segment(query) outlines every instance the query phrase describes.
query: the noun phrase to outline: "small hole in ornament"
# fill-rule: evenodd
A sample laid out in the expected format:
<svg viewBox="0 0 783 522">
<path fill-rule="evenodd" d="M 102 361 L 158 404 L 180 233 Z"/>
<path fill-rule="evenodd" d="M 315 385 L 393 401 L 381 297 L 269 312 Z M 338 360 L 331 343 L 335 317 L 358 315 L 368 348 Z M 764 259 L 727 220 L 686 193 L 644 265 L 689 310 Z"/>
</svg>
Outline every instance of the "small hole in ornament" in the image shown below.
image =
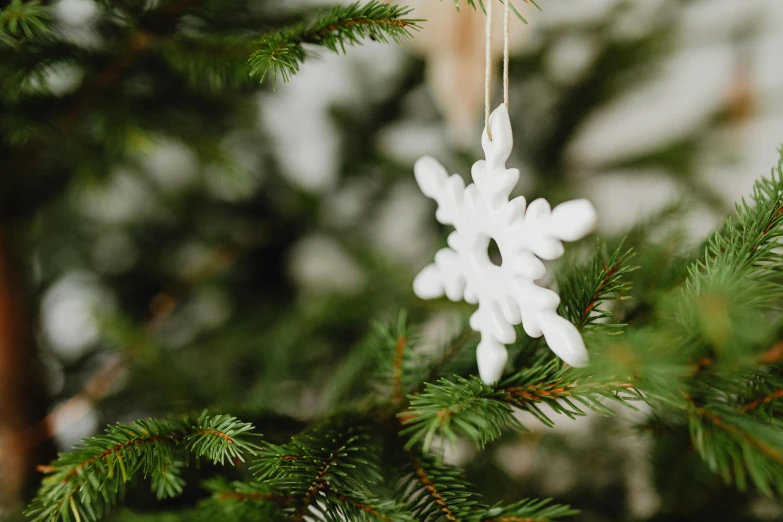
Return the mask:
<svg viewBox="0 0 783 522">
<path fill-rule="evenodd" d="M 488 256 L 490 260 L 494 265 L 499 267 L 502 266 L 503 260 L 500 250 L 496 242 L 492 237 L 490 240 L 488 247 Z"/>
</svg>

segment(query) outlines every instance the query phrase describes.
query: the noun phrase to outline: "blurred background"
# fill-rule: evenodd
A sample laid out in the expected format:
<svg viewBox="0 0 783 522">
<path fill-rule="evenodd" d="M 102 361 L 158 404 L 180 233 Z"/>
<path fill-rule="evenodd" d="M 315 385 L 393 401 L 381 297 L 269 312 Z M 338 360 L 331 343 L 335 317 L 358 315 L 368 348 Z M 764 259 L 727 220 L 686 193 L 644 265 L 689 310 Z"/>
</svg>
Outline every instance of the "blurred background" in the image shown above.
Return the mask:
<svg viewBox="0 0 783 522">
<path fill-rule="evenodd" d="M 290 434 L 307 420 L 335 406 L 349 392 L 352 349 L 365 339 L 374 321 L 393 321 L 402 307 L 436 341 L 454 334 L 466 308 L 415 300 L 410 281 L 444 242 L 447 230 L 435 223 L 433 203 L 417 189 L 411 167 L 420 155 L 434 155 L 453 171 L 465 174 L 482 153 L 484 18 L 464 5 L 459 15 L 450 1 L 410 0 L 416 18 L 428 19 L 415 39 L 400 46 L 369 42 L 340 56 L 321 51 L 287 84 L 259 86 L 244 76 L 210 84 L 180 58 L 167 59 L 166 49 L 127 68 L 81 117 L 83 121 L 41 153 L 44 166 L 0 200 L 0 421 L 0 515 L 12 520 L 38 477 L 33 468 L 111 422 L 206 408 L 249 418 L 265 433 Z M 541 0 L 542 12 L 517 1 L 529 25 L 512 18 L 510 108 L 516 146 L 509 163 L 523 173 L 516 193 L 557 203 L 574 197 L 588 197 L 599 210 L 601 237 L 613 237 L 678 205 L 676 224 L 686 246 L 702 239 L 777 161 L 783 126 L 783 2 L 775 0 Z M 632 429 L 632 411 L 613 419 L 587 418 L 514 437 L 477 456 L 464 447 L 450 449 L 450 459 L 491 472 L 472 477 L 490 497 L 551 496 L 584 509 L 579 521 L 690 520 L 697 511 L 710 520 L 783 520 L 783 510 L 772 501 L 737 495 L 699 467 L 699 459 L 677 461 L 680 467 L 663 474 L 649 463 L 657 448 Z M 92 0 L 61 0 L 54 5 L 59 29 L 72 44 L 90 51 L 106 44 L 107 10 Z M 71 101 L 93 74 L 80 66 L 57 63 L 46 68 L 37 88 Z M 260 19 L 289 20 L 317 2 L 251 0 Z M 495 68 L 500 69 L 502 9 L 496 8 Z M 680 481 L 701 481 L 703 494 L 681 498 Z M 130 502 L 152 509 L 141 490 Z M 500 85 L 495 81 L 493 106 L 501 102 Z M 0 177 L 12 176 L 8 163 L 0 165 Z"/>
</svg>

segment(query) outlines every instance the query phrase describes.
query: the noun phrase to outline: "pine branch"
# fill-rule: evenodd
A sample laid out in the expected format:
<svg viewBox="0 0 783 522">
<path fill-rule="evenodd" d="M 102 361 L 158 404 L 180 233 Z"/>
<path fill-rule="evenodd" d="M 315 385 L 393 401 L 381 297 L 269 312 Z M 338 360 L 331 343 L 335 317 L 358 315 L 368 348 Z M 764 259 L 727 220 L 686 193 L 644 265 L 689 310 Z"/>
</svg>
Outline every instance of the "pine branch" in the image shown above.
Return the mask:
<svg viewBox="0 0 783 522">
<path fill-rule="evenodd" d="M 212 494 L 210 499 L 200 504 L 198 512 L 212 515 L 212 520 L 222 520 L 239 522 L 245 520 L 258 520 L 281 521 L 286 519 L 283 513 L 285 507 L 292 505 L 294 499 L 276 491 L 267 484 L 255 481 L 247 482 L 230 482 L 220 477 L 207 482 L 205 486 Z"/>
<path fill-rule="evenodd" d="M 737 217 L 726 221 L 721 231 L 717 232 L 706 245 L 704 258 L 690 267 L 687 287 L 690 292 L 696 294 L 707 284 L 729 273 L 735 277 L 746 276 L 757 282 L 766 282 L 772 276 L 781 271 L 780 263 L 773 262 L 780 256 L 776 250 L 783 235 L 783 166 L 782 157 L 776 169 L 772 169 L 770 178 L 763 178 L 755 183 L 750 201 L 743 200 L 736 205 Z"/>
<path fill-rule="evenodd" d="M 737 217 L 727 219 L 721 231 L 715 234 L 706 244 L 704 257 L 689 267 L 685 290 L 679 303 L 677 316 L 670 318 L 676 322 L 691 351 L 699 356 L 714 359 L 715 363 L 757 365 L 757 354 L 777 339 L 775 324 L 767 314 L 776 309 L 781 292 L 779 277 L 781 270 L 780 242 L 783 237 L 783 157 L 772 175 L 757 182 L 750 201 L 743 200 L 737 206 Z"/>
<path fill-rule="evenodd" d="M 556 276 L 561 301 L 557 312 L 573 323 L 583 334 L 590 333 L 620 333 L 626 325 L 611 321 L 612 313 L 604 307 L 605 302 L 626 300 L 626 292 L 630 289 L 629 274 L 639 267 L 627 264 L 634 254 L 631 248 L 624 248 L 622 240 L 615 250 L 608 255 L 606 243 L 597 242 L 595 251 L 589 259 L 580 264 L 565 262 L 560 266 L 572 266 L 570 270 L 557 272 Z M 525 368 L 531 365 L 530 360 L 540 354 L 541 342 L 529 344 L 517 354 L 514 364 L 514 368 Z"/>
<path fill-rule="evenodd" d="M 469 437 L 480 448 L 499 437 L 506 428 L 525 429 L 513 415 L 513 407 L 506 398 L 506 392 L 489 387 L 474 376 L 469 379 L 458 377 L 453 381 L 442 379 L 434 384 L 426 383 L 424 394 L 410 397 L 410 409 L 399 416 L 406 427 L 400 433 L 409 437 L 407 447 L 421 443 L 425 451 L 429 449 L 435 436 L 439 435 L 453 442 L 461 435 Z"/>
<path fill-rule="evenodd" d="M 573 419 L 577 416 L 584 416 L 590 410 L 603 416 L 613 415 L 613 411 L 602 402 L 607 399 L 623 406 L 632 407 L 631 402 L 644 399 L 630 382 L 613 379 L 598 379 L 585 372 L 568 368 L 561 368 L 557 361 L 546 362 L 542 360 L 515 374 L 502 383 L 498 390 L 505 393 L 504 400 L 516 407 L 531 413 L 544 424 L 551 427 L 555 424 L 548 415 L 540 409 L 540 405 L 547 405 L 554 414 L 561 414 Z"/>
<path fill-rule="evenodd" d="M 426 376 L 433 367 L 432 355 L 416 350 L 421 337 L 407 323 L 407 314 L 403 311 L 399 315 L 395 324 L 376 324 L 373 333 L 372 338 L 368 343 L 367 347 L 373 354 L 373 366 L 375 371 L 369 374 L 369 380 L 374 388 L 378 391 L 382 402 L 390 402 L 392 407 L 398 410 L 404 407 L 405 396 L 421 385 Z"/>
<path fill-rule="evenodd" d="M 499 505 L 489 509 L 478 517 L 473 519 L 477 522 L 555 522 L 561 519 L 579 514 L 579 512 L 570 508 L 570 506 L 564 505 L 552 504 L 552 499 L 525 499 L 505 507 Z"/>
<path fill-rule="evenodd" d="M 606 253 L 606 244 L 599 243 L 594 254 L 587 262 L 576 266 L 567 274 L 558 274 L 558 284 L 561 301 L 558 313 L 572 322 L 581 331 L 591 328 L 612 329 L 620 329 L 625 325 L 606 321 L 612 314 L 601 306 L 608 301 L 622 299 L 622 292 L 631 288 L 625 277 L 637 268 L 627 264 L 633 254 L 632 249 L 624 249 L 621 243 L 610 256 Z"/>
<path fill-rule="evenodd" d="M 553 412 L 571 417 L 586 414 L 585 408 L 603 415 L 611 415 L 612 411 L 600 402 L 603 397 L 623 403 L 641 398 L 632 385 L 607 376 L 603 379 L 590 379 L 588 375 L 560 369 L 559 362 L 549 358 L 548 352 L 508 378 L 496 389 L 486 385 L 474 377 L 469 380 L 457 377 L 453 382 L 443 378 L 435 384 L 425 384 L 424 394 L 410 397 L 410 410 L 400 415 L 406 427 L 402 432 L 410 437 L 408 445 L 421 442 L 427 449 L 436 434 L 453 441 L 460 435 L 469 437 L 479 448 L 498 438 L 505 428 L 524 428 L 513 415 L 515 407 L 531 412 L 544 424 L 552 427 L 553 421 L 540 408 L 541 403 L 548 405 Z M 624 263 L 631 257 L 631 251 L 618 247 L 611 256 L 606 256 L 605 249 L 600 244 L 591 260 L 575 268 L 561 283 L 562 303 L 560 312 L 575 323 L 582 330 L 600 326 L 610 330 L 620 328 L 624 325 L 596 322 L 610 317 L 611 313 L 600 308 L 601 304 L 607 300 L 620 298 L 619 292 L 628 286 L 624 278 L 634 268 Z"/>
<path fill-rule="evenodd" d="M 293 500 L 291 505 L 283 510 L 295 521 L 302 521 L 307 513 L 318 512 L 326 520 L 339 520 L 344 514 L 350 520 L 380 519 L 396 522 L 409 520 L 395 503 L 378 499 L 372 492 L 372 488 L 382 482 L 378 460 L 378 451 L 373 442 L 366 427 L 347 417 L 333 417 L 295 437 L 290 443 L 281 446 L 266 444 L 253 468 L 257 478 L 282 495 Z"/>
<path fill-rule="evenodd" d="M 252 82 L 248 77 L 247 56 L 256 50 L 256 42 L 247 36 L 230 34 L 224 35 L 203 34 L 189 31 L 161 40 L 156 46 L 173 70 L 182 73 L 195 86 L 208 88 L 214 91 L 230 88 L 249 86 Z"/>
<path fill-rule="evenodd" d="M 480 447 L 498 438 L 506 428 L 525 429 L 513 414 L 515 409 L 527 410 L 547 426 L 553 426 L 553 421 L 539 406 L 546 405 L 556 414 L 562 414 L 572 419 L 586 414 L 586 409 L 605 416 L 614 414 L 601 400 L 607 399 L 628 406 L 630 401 L 643 400 L 631 383 L 592 379 L 570 368 L 562 369 L 557 361 L 540 358 L 529 367 L 515 374 L 495 388 L 484 384 L 477 378 L 466 379 L 458 377 L 453 381 L 443 379 L 434 384 L 427 384 L 424 394 L 411 397 L 410 410 L 399 415 L 406 426 L 401 433 L 409 436 L 409 447 L 420 442 L 427 449 L 436 435 L 452 440 L 464 435 Z"/>
<path fill-rule="evenodd" d="M 334 493 L 328 490 L 325 494 L 325 500 L 319 500 L 310 514 L 329 522 L 342 522 L 346 521 L 367 522 L 415 522 L 407 514 L 400 512 L 400 508 L 395 502 L 388 500 L 382 500 L 376 497 L 368 496 L 358 492 L 350 495 Z"/>
<path fill-rule="evenodd" d="M 178 471 L 187 461 L 186 451 L 197 458 L 204 457 L 217 464 L 242 462 L 246 454 L 254 454 L 256 446 L 245 440 L 253 426 L 226 415 L 210 415 L 205 411 L 196 419 L 140 420 L 130 424 L 117 424 L 109 427 L 104 435 L 96 435 L 69 453 L 62 454 L 47 470 L 47 476 L 26 514 L 37 522 L 96 521 L 106 514 L 123 496 L 126 484 L 139 474 L 151 479 L 153 490 L 159 498 L 175 496 L 182 492 L 184 484 Z"/>
<path fill-rule="evenodd" d="M 392 404 L 398 407 L 402 404 L 403 398 L 403 374 L 406 350 L 408 346 L 408 340 L 410 336 L 407 330 L 405 323 L 406 317 L 404 313 L 401 313 L 399 318 L 396 339 L 394 343 L 394 356 L 392 366 Z"/>
<path fill-rule="evenodd" d="M 243 502 L 271 502 L 284 505 L 290 501 L 290 498 L 273 493 L 267 493 L 247 491 L 226 491 L 215 494 L 214 498 L 218 500 L 227 500 Z"/>
<path fill-rule="evenodd" d="M 512 406 L 529 410 L 546 424 L 551 426 L 552 422 L 538 407 L 538 403 L 547 403 L 555 412 L 571 416 L 584 414 L 582 409 L 572 402 L 572 398 L 587 408 L 605 414 L 610 412 L 596 400 L 601 395 L 616 398 L 620 388 L 578 387 L 558 375 L 559 365 L 548 363 L 539 357 L 508 378 L 503 386 L 496 390 L 474 381 L 462 379 L 454 383 L 444 379 L 435 384 L 425 384 L 425 393 L 418 397 L 411 397 L 411 411 L 402 415 L 409 426 L 404 433 L 411 434 L 411 444 L 421 441 L 427 446 L 436 432 L 451 439 L 464 430 L 480 447 L 498 437 L 505 427 L 519 427 L 511 418 Z M 605 302 L 622 298 L 622 292 L 629 287 L 625 277 L 636 268 L 627 264 L 632 255 L 631 250 L 619 246 L 611 255 L 607 254 L 605 245 L 598 244 L 594 254 L 586 263 L 576 266 L 566 275 L 561 275 L 559 283 L 561 296 L 559 313 L 574 323 L 582 331 L 593 329 L 604 331 L 616 331 L 625 325 L 607 321 L 613 315 L 602 307 Z M 493 423 L 484 423 L 479 420 L 486 411 L 490 413 Z M 563 399 L 564 406 L 556 399 Z M 521 356 L 529 355 L 522 351 Z M 427 430 L 421 431 L 426 424 Z"/>
<path fill-rule="evenodd" d="M 752 400 L 743 405 L 740 409 L 740 413 L 746 413 L 760 408 L 769 405 L 775 401 L 783 398 L 783 388 L 778 388 Z"/>
<path fill-rule="evenodd" d="M 215 478 L 207 481 L 204 485 L 211 493 L 211 497 L 201 501 L 195 506 L 183 510 L 169 511 L 136 512 L 127 510 L 120 510 L 111 517 L 111 521 L 122 522 L 254 522 L 285 522 L 290 519 L 280 514 L 280 507 L 288 504 L 292 500 L 274 492 L 266 485 L 259 482 L 230 482 L 222 478 Z"/>
<path fill-rule="evenodd" d="M 313 21 L 301 23 L 262 38 L 259 43 L 261 48 L 253 53 L 249 61 L 251 68 L 250 75 L 258 78 L 262 82 L 270 71 L 275 83 L 279 74 L 286 83 L 299 69 L 307 54 L 303 46 L 305 44 L 317 45 L 338 53 L 346 53 L 346 45 L 357 45 L 360 39 L 366 38 L 385 43 L 391 41 L 399 43 L 405 38 L 411 38 L 411 30 L 417 30 L 420 20 L 404 18 L 411 12 L 411 8 L 385 4 L 373 0 L 365 4 L 357 2 L 347 6 L 337 6 L 319 16 Z"/>
<path fill-rule="evenodd" d="M 737 207 L 737 217 L 726 221 L 725 226 L 706 243 L 704 257 L 689 266 L 687 280 L 682 295 L 658 302 L 656 320 L 646 328 L 636 330 L 615 340 L 603 339 L 592 343 L 590 372 L 608 378 L 612 376 L 628 380 L 649 396 L 671 400 L 686 389 L 688 378 L 700 378 L 702 373 L 719 374 L 724 371 L 736 373 L 741 366 L 753 368 L 778 358 L 776 348 L 768 349 L 776 340 L 776 301 L 782 294 L 775 278 L 783 265 L 780 261 L 779 245 L 783 232 L 783 163 L 769 177 L 756 183 L 751 201 L 743 201 Z"/>
<path fill-rule="evenodd" d="M 403 453 L 407 460 L 401 471 L 402 477 L 398 482 L 397 494 L 416 522 L 433 522 L 445 520 L 451 522 L 516 522 L 520 521 L 541 522 L 553 522 L 578 513 L 567 506 L 551 504 L 551 500 L 526 499 L 507 506 L 497 505 L 489 507 L 480 502 L 480 496 L 474 493 L 475 487 L 466 480 L 460 470 L 431 455 L 407 450 Z"/>
<path fill-rule="evenodd" d="M 412 393 L 417 394 L 422 392 L 426 383 L 434 381 L 443 376 L 463 373 L 465 368 L 475 368 L 475 349 L 478 342 L 478 333 L 465 324 L 460 330 L 446 345 L 443 349 L 427 362 L 426 366 L 428 370 Z"/>
<path fill-rule="evenodd" d="M 403 399 L 402 388 L 402 382 L 403 360 L 405 350 L 407 343 L 407 338 L 404 336 L 398 338 L 396 345 L 394 364 L 393 387 L 393 395 L 392 400 L 393 404 L 397 405 L 401 404 Z"/>
<path fill-rule="evenodd" d="M 11 0 L 9 4 L 0 10 L 0 44 L 6 44 L 10 46 L 18 45 L 26 39 L 30 40 L 37 36 L 51 33 L 51 18 L 48 7 L 43 5 L 36 1 Z"/>
<path fill-rule="evenodd" d="M 759 422 L 745 415 L 741 415 L 723 405 L 700 406 L 692 398 L 688 397 L 687 404 L 691 437 L 696 448 L 712 471 L 720 474 L 726 483 L 733 483 L 741 490 L 745 490 L 749 480 L 764 493 L 771 496 L 775 489 L 778 494 L 783 494 L 783 423 L 777 420 Z"/>
<path fill-rule="evenodd" d="M 724 405 L 733 406 L 738 413 L 750 415 L 760 420 L 767 418 L 774 418 L 778 413 L 783 412 L 783 375 L 775 368 L 751 368 L 738 371 L 728 371 L 701 377 L 707 382 L 700 383 L 703 387 L 694 391 Z"/>
<path fill-rule="evenodd" d="M 406 463 L 401 470 L 402 477 L 398 482 L 397 493 L 402 504 L 406 506 L 416 522 L 434 522 L 444 520 L 455 522 L 468 519 L 473 513 L 472 509 L 477 508 L 482 512 L 484 507 L 478 502 L 478 495 L 472 492 L 474 488 L 464 478 L 460 470 L 441 461 L 433 456 L 412 451 L 405 451 Z"/>
<path fill-rule="evenodd" d="M 33 127 L 20 138 L 22 146 L 16 147 L 0 164 L 0 171 L 10 173 L 0 186 L 0 197 L 6 197 L 19 187 L 21 173 L 34 172 L 45 150 L 49 148 L 52 136 L 48 134 L 54 129 L 62 135 L 66 135 L 75 128 L 95 102 L 99 98 L 112 87 L 120 83 L 124 75 L 152 45 L 160 35 L 151 33 L 138 27 L 131 26 L 129 31 L 124 35 L 122 47 L 113 50 L 110 60 L 98 71 L 85 81 L 70 99 L 66 107 L 48 116 L 46 131 Z M 145 17 L 146 27 L 164 28 L 161 33 L 170 34 L 176 26 L 176 22 L 189 7 L 193 0 L 176 0 Z M 15 74 L 11 89 L 18 90 L 17 85 L 23 80 Z M 31 74 L 41 74 L 35 66 Z M 73 49 L 69 49 L 71 57 L 75 55 Z"/>
</svg>

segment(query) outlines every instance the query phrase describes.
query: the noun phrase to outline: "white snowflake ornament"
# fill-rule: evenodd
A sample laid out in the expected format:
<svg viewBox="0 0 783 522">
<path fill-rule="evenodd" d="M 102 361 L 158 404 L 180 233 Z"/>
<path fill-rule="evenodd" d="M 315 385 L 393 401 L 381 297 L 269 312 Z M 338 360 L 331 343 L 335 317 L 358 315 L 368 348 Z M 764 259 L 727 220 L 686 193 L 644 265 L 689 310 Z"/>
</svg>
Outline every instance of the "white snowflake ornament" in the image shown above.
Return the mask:
<svg viewBox="0 0 783 522">
<path fill-rule="evenodd" d="M 542 261 L 559 258 L 565 252 L 561 241 L 576 241 L 592 231 L 596 222 L 596 212 L 591 203 L 583 199 L 566 202 L 552 209 L 545 199 L 537 199 L 527 206 L 524 196 L 509 201 L 509 195 L 518 182 L 519 171 L 505 166 L 512 149 L 513 141 L 509 114 L 504 104 L 492 113 L 489 124 L 493 140 L 484 129 L 481 143 L 487 159 L 477 161 L 472 168 L 473 184 L 466 186 L 460 175 L 449 176 L 443 166 L 432 157 L 422 157 L 415 165 L 415 177 L 423 193 L 438 203 L 436 218 L 441 223 L 456 228 L 448 237 L 448 247 L 437 252 L 433 263 L 424 268 L 414 280 L 414 291 L 421 299 L 433 299 L 445 295 L 452 301 L 464 300 L 479 307 L 470 319 L 470 326 L 482 335 L 476 355 L 481 378 L 487 385 L 500 379 L 508 356 L 505 346 L 516 340 L 514 325 L 522 324 L 527 335 L 537 338 L 542 335 L 553 352 L 570 365 L 580 367 L 588 365 L 588 356 L 582 337 L 574 325 L 556 313 L 560 300 L 554 291 L 537 286 L 535 282 L 547 272 Z M 498 267 L 489 259 L 488 250 L 491 238 L 496 241 L 503 263 Z"/>
</svg>

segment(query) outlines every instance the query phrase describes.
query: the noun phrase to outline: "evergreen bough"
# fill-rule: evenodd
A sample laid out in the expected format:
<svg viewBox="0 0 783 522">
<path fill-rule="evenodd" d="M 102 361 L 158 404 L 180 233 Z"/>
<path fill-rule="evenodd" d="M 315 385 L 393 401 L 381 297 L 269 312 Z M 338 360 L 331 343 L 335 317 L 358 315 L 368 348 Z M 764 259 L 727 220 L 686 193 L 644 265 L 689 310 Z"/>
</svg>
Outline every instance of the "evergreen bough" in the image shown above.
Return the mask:
<svg viewBox="0 0 783 522">
<path fill-rule="evenodd" d="M 783 350 L 773 339 L 780 317 L 774 303 L 780 299 L 778 242 L 783 233 L 783 163 L 767 178 L 758 183 L 750 201 L 740 203 L 736 214 L 707 243 L 702 255 L 694 261 L 680 290 L 654 320 L 638 328 L 615 323 L 606 305 L 627 303 L 630 250 L 620 247 L 610 254 L 599 244 L 594 256 L 560 276 L 564 311 L 586 334 L 593 359 L 588 369 L 565 368 L 537 341 L 519 341 L 520 367 L 510 367 L 500 384 L 488 387 L 473 375 L 443 377 L 433 383 L 409 380 L 413 361 L 432 368 L 411 373 L 426 379 L 443 363 L 437 356 L 424 357 L 416 351 L 416 339 L 403 314 L 393 328 L 378 328 L 376 336 L 363 347 L 387 360 L 365 378 L 374 383 L 384 373 L 388 386 L 371 386 L 372 396 L 342 407 L 282 445 L 246 439 L 252 427 L 232 417 L 203 414 L 196 419 L 151 420 L 115 426 L 54 462 L 29 513 L 37 522 L 98 520 L 121 498 L 126 484 L 136 475 L 148 477 L 158 498 L 180 494 L 184 486 L 178 471 L 193 457 L 231 465 L 249 458 L 253 477 L 241 482 L 210 482 L 213 498 L 200 506 L 202 510 L 224 509 L 241 519 L 240 506 L 257 505 L 274 520 L 348 520 L 423 521 L 560 520 L 574 513 L 569 507 L 531 499 L 505 506 L 485 506 L 457 467 L 444 463 L 433 442 L 468 439 L 481 448 L 500 437 L 506 429 L 524 429 L 514 413 L 517 408 L 531 413 L 546 426 L 553 425 L 551 413 L 573 418 L 591 411 L 611 416 L 615 408 L 646 400 L 653 408 L 658 422 L 678 424 L 684 415 L 695 447 L 711 470 L 743 490 L 752 484 L 767 495 L 783 494 L 783 426 L 779 418 L 783 384 L 778 368 Z M 767 317 L 754 335 L 738 335 L 749 315 L 735 312 L 746 307 Z M 699 317 L 708 312 L 721 332 L 705 329 Z M 457 334 L 457 352 L 475 347 L 463 334 Z M 737 280 L 753 292 L 739 292 Z M 448 357 L 459 357 L 449 344 Z"/>
<path fill-rule="evenodd" d="M 119 520 L 288 520 L 553 521 L 574 515 L 573 509 L 544 500 L 527 499 L 505 505 L 485 506 L 459 468 L 446 462 L 436 448 L 445 440 L 467 439 L 480 448 L 500 438 L 506 430 L 524 429 L 515 412 L 522 409 L 550 427 L 555 414 L 573 418 L 591 411 L 610 416 L 618 405 L 631 407 L 643 400 L 655 411 L 649 422 L 671 431 L 687 427 L 692 444 L 711 471 L 739 489 L 754 487 L 768 495 L 783 495 L 783 366 L 783 345 L 779 342 L 783 220 L 783 170 L 780 164 L 770 177 L 757 183 L 751 198 L 738 204 L 736 218 L 727 220 L 680 273 L 678 259 L 671 259 L 674 290 L 651 305 L 630 294 L 632 248 L 599 245 L 589 259 L 559 273 L 557 280 L 562 301 L 559 312 L 583 332 L 591 354 L 592 365 L 581 370 L 563 367 L 539 341 L 520 336 L 502 382 L 488 387 L 472 376 L 475 338 L 467 328 L 439 353 L 423 353 L 403 314 L 397 326 L 383 327 L 361 347 L 383 363 L 357 377 L 368 393 L 320 419 L 284 445 L 251 437 L 253 426 L 231 416 L 208 414 L 115 424 L 42 469 L 47 475 L 27 514 L 36 522 L 97 521 L 123 499 L 127 485 L 146 477 L 158 499 L 176 496 L 184 490 L 183 469 L 202 460 L 237 467 L 240 480 L 214 479 L 205 484 L 212 497 L 191 508 L 153 516 L 122 511 Z M 84 109 L 145 53 L 162 58 L 181 79 L 218 90 L 238 84 L 249 75 L 290 78 L 308 56 L 304 46 L 310 44 L 339 52 L 363 38 L 398 42 L 418 27 L 406 8 L 374 2 L 337 7 L 306 20 L 283 21 L 267 32 L 248 27 L 226 36 L 210 25 L 214 13 L 226 14 L 226 3 L 205 2 L 196 9 L 187 2 L 123 3 L 107 7 L 114 15 L 102 29 L 110 50 L 72 48 L 55 30 L 49 6 L 35 1 L 12 0 L 0 10 L 0 129 L 3 135 L 3 197 L 16 193 L 23 173 L 35 176 L 38 145 L 65 139 Z M 81 64 L 94 78 L 63 99 L 50 96 L 40 85 L 47 66 Z M 133 129 L 120 128 L 101 138 L 106 149 L 116 150 Z M 89 164 L 100 170 L 103 157 Z"/>
<path fill-rule="evenodd" d="M 256 446 L 246 439 L 253 426 L 229 416 L 204 413 L 196 418 L 149 419 L 110 426 L 103 435 L 96 435 L 72 451 L 64 454 L 44 469 L 47 475 L 39 492 L 27 513 L 33 520 L 42 522 L 53 521 L 93 521 L 101 518 L 123 498 L 127 484 L 139 476 L 149 479 L 154 493 L 158 499 L 173 497 L 182 493 L 184 485 L 180 470 L 191 461 L 203 458 L 217 464 L 239 464 L 256 451 Z"/>
<path fill-rule="evenodd" d="M 262 82 L 269 73 L 276 81 L 278 74 L 287 82 L 299 69 L 306 56 L 304 44 L 310 44 L 324 47 L 332 51 L 345 53 L 347 45 L 356 45 L 360 39 L 369 39 L 385 43 L 391 40 L 400 43 L 403 39 L 411 37 L 411 31 L 416 30 L 421 20 L 405 18 L 412 10 L 406 7 L 381 3 L 375 0 L 365 4 L 357 2 L 347 6 L 336 6 L 312 20 L 284 29 L 274 34 L 264 36 L 260 41 L 260 49 L 253 53 L 250 59 L 250 75 L 258 77 Z"/>
</svg>

